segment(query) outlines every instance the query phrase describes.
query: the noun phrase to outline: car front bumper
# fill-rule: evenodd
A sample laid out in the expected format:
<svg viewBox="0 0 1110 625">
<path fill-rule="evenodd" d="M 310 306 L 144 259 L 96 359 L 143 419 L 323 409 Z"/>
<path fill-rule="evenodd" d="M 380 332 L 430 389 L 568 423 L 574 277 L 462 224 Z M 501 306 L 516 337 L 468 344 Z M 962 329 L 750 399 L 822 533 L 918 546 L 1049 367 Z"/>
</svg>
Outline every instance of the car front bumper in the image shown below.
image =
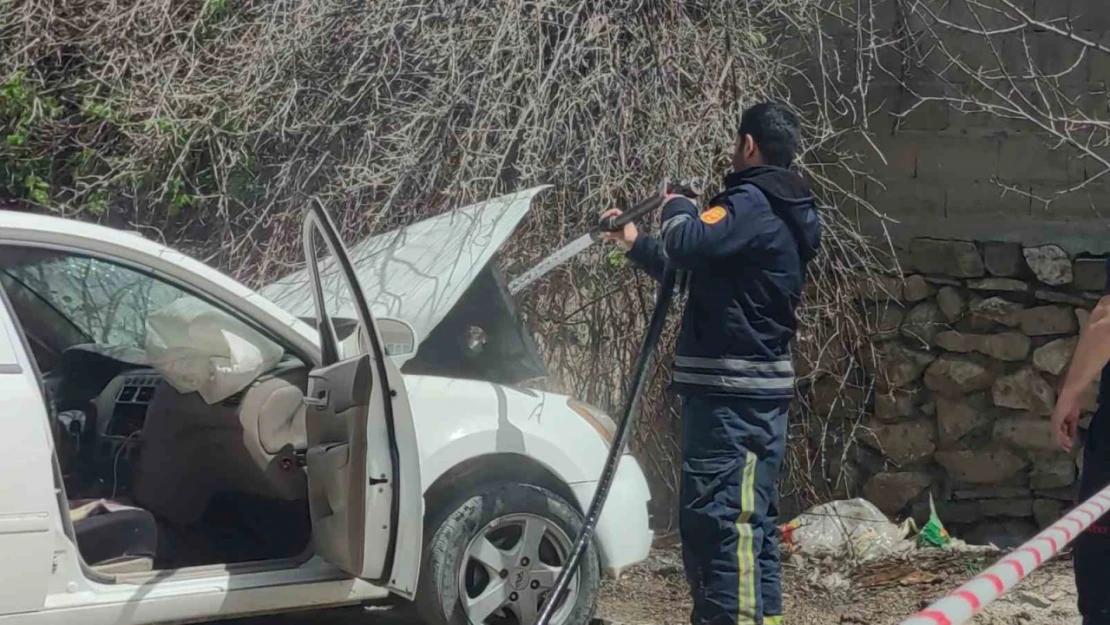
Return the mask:
<svg viewBox="0 0 1110 625">
<path fill-rule="evenodd" d="M 650 552 L 653 536 L 649 523 L 649 509 L 650 493 L 647 481 L 640 466 L 631 455 L 625 455 L 620 462 L 607 500 L 598 521 L 595 536 L 603 570 L 607 576 L 618 577 L 624 569 L 646 559 Z M 597 487 L 597 481 L 572 484 L 573 491 L 582 510 L 587 510 Z"/>
</svg>

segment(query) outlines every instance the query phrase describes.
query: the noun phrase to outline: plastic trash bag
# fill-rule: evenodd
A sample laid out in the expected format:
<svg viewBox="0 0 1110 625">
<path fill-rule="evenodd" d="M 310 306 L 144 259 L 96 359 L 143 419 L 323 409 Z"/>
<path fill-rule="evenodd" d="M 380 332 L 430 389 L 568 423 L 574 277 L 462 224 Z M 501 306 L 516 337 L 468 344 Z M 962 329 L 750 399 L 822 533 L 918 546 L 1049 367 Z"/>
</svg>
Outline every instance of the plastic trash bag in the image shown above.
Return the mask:
<svg viewBox="0 0 1110 625">
<path fill-rule="evenodd" d="M 196 298 L 184 297 L 149 315 L 146 321 L 145 349 L 149 365 L 156 369 L 172 387 L 181 393 L 197 392 L 210 405 L 224 400 L 247 387 L 263 373 L 273 368 L 282 358 L 285 350 L 230 315 Z"/>
<path fill-rule="evenodd" d="M 871 503 L 863 499 L 853 499 L 827 503 L 815 507 L 804 513 L 780 529 L 783 542 L 789 548 L 813 555 L 853 556 L 865 561 L 887 556 L 913 546 L 903 539 L 903 530 L 893 523 Z"/>
<path fill-rule="evenodd" d="M 936 512 L 935 504 L 932 496 L 930 493 L 930 515 L 928 520 L 921 530 L 918 536 L 918 544 L 923 547 L 945 547 L 951 542 L 951 538 Z"/>
</svg>

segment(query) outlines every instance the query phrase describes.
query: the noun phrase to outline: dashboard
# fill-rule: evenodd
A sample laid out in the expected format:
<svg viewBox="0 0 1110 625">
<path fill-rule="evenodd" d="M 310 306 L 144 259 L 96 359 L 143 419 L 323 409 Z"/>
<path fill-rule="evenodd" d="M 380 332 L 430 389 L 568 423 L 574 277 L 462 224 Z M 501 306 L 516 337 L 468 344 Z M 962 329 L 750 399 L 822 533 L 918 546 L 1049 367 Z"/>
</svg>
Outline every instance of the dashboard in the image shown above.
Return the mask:
<svg viewBox="0 0 1110 625">
<path fill-rule="evenodd" d="M 110 484 L 114 494 L 127 493 L 132 487 L 134 470 L 141 458 L 141 437 L 148 411 L 159 385 L 163 384 L 163 378 L 153 369 L 133 369 L 118 375 L 112 379 L 95 400 L 96 412 L 99 416 L 96 423 L 93 459 L 93 472 L 102 484 Z"/>
<path fill-rule="evenodd" d="M 105 390 L 108 395 L 101 398 L 105 405 L 107 418 L 103 425 L 101 436 L 120 438 L 126 438 L 140 433 L 144 426 L 149 406 L 162 379 L 155 371 L 139 371 L 129 372 L 114 379 Z"/>
</svg>

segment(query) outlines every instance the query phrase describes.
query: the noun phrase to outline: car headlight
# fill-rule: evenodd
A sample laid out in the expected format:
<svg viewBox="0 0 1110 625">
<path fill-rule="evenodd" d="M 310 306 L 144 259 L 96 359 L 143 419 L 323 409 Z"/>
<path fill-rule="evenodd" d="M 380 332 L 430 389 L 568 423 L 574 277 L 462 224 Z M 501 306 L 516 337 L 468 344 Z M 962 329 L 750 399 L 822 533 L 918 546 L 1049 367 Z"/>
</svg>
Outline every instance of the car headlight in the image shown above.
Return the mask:
<svg viewBox="0 0 1110 625">
<path fill-rule="evenodd" d="M 616 424 L 609 415 L 599 409 L 578 400 L 572 398 L 568 398 L 568 406 L 578 414 L 598 432 L 607 445 L 611 445 L 615 436 L 616 428 Z"/>
</svg>

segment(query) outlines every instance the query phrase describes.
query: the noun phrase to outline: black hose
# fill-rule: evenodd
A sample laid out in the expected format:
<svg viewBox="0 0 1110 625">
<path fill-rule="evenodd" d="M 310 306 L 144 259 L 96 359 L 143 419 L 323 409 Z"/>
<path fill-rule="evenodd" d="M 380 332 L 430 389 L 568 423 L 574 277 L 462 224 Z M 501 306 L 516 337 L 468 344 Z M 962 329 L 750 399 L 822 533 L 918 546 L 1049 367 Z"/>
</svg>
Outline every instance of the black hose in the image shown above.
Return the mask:
<svg viewBox="0 0 1110 625">
<path fill-rule="evenodd" d="M 632 208 L 618 216 L 601 219 L 598 225 L 598 230 L 602 232 L 617 232 L 626 225 L 655 210 L 661 205 L 665 195 L 660 194 L 641 201 Z"/>
<path fill-rule="evenodd" d="M 667 194 L 683 195 L 692 199 L 698 198 L 703 193 L 704 181 L 699 178 L 685 180 L 663 180 L 657 194 L 639 202 L 632 208 L 618 216 L 601 219 L 598 225 L 598 232 L 617 232 L 625 225 L 632 222 L 657 209 L 663 202 Z"/>
<path fill-rule="evenodd" d="M 582 529 L 576 540 L 557 580 L 545 603 L 536 625 L 547 625 L 560 604 L 572 578 L 575 575 L 594 532 L 601 512 L 607 498 L 621 458 L 632 430 L 649 368 L 656 347 L 661 336 L 676 282 L 676 272 L 668 266 L 660 283 L 648 330 L 636 363 L 623 414 L 616 431 L 596 490 L 586 514 Z M 635 214 L 636 208 L 628 213 Z"/>
</svg>

